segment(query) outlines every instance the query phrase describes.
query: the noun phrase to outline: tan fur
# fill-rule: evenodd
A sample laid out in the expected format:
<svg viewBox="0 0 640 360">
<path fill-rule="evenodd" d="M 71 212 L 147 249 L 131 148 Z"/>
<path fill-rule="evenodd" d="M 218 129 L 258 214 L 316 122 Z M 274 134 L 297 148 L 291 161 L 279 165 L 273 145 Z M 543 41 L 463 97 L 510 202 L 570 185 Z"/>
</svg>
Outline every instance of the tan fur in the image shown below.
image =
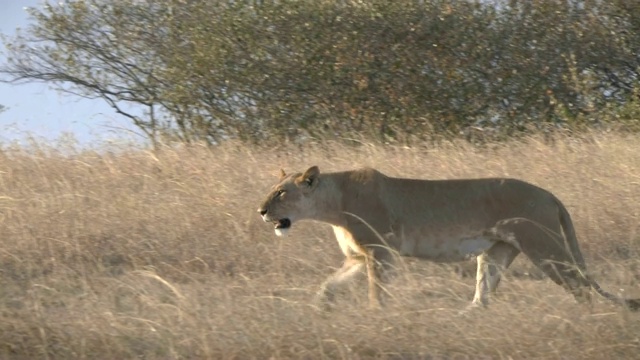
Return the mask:
<svg viewBox="0 0 640 360">
<path fill-rule="evenodd" d="M 500 273 L 509 266 L 521 251 L 555 282 L 569 291 L 580 301 L 590 300 L 590 287 L 606 298 L 636 310 L 640 307 L 640 301 L 621 299 L 604 291 L 586 275 L 584 260 L 580 252 L 571 219 L 563 204 L 550 192 L 520 180 L 499 178 L 430 181 L 389 177 L 371 168 L 323 174 L 315 166 L 302 173 L 282 176 L 263 202 L 259 211 L 265 221 L 278 224 L 277 234 L 284 233 L 290 225 L 302 220 L 315 220 L 331 224 L 342 251 L 347 256 L 343 266 L 324 282 L 319 292 L 320 300 L 327 304 L 333 297 L 334 289 L 362 270 L 367 270 L 371 306 L 379 306 L 379 269 L 373 265 L 391 263 L 394 253 L 440 262 L 461 261 L 473 256 L 478 256 L 477 284 L 472 306 L 487 305 L 489 293 L 494 292 L 500 280 Z"/>
</svg>

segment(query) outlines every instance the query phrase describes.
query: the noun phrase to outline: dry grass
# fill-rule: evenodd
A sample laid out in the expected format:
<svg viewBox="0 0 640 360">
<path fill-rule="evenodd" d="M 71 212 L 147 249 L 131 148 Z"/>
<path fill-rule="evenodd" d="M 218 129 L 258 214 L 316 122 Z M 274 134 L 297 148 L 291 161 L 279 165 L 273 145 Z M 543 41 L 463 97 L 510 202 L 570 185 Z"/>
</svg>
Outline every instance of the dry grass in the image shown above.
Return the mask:
<svg viewBox="0 0 640 360">
<path fill-rule="evenodd" d="M 327 226 L 313 223 L 299 224 L 286 239 L 275 238 L 271 226 L 261 222 L 255 210 L 280 169 L 302 170 L 313 163 L 328 171 L 370 165 L 392 175 L 426 178 L 505 176 L 521 178 L 550 189 L 562 199 L 571 211 L 590 270 L 605 288 L 628 295 L 640 295 L 640 139 L 612 134 L 593 134 L 582 139 L 558 138 L 553 146 L 536 139 L 481 149 L 462 144 L 448 144 L 433 148 L 399 148 L 364 145 L 353 148 L 323 144 L 266 150 L 229 144 L 213 150 L 202 147 L 168 148 L 156 153 L 132 149 L 101 153 L 84 151 L 62 156 L 54 149 L 0 151 L 0 358 L 144 358 L 148 359 L 305 358 L 343 358 L 424 359 L 447 358 L 636 358 L 640 352 L 640 317 L 598 299 L 592 308 L 574 304 L 572 297 L 541 275 L 522 257 L 516 261 L 489 308 L 460 318 L 457 314 L 471 299 L 474 281 L 453 267 L 406 260 L 406 270 L 390 284 L 391 294 L 383 311 L 366 311 L 365 291 L 359 286 L 338 299 L 343 308 L 322 316 L 309 305 L 316 287 L 343 260 Z"/>
</svg>

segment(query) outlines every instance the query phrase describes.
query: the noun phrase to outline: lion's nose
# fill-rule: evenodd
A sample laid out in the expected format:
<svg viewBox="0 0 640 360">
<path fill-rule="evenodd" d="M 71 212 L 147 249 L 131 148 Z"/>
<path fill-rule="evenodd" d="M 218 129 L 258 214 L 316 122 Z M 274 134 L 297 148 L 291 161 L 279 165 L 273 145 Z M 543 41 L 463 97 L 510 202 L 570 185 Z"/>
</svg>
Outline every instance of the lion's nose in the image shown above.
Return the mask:
<svg viewBox="0 0 640 360">
<path fill-rule="evenodd" d="M 258 211 L 261 216 L 263 216 L 267 213 L 267 209 L 265 208 L 259 208 Z"/>
</svg>

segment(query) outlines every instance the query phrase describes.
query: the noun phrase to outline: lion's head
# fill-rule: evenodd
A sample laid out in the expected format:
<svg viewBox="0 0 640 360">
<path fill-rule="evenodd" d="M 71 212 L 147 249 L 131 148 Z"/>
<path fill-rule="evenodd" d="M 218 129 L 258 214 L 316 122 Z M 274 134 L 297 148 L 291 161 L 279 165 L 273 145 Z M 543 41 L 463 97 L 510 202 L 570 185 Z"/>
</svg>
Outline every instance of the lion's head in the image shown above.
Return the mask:
<svg viewBox="0 0 640 360">
<path fill-rule="evenodd" d="M 279 183 L 274 186 L 264 200 L 258 210 L 264 221 L 273 223 L 276 235 L 283 236 L 291 226 L 296 221 L 311 217 L 314 211 L 313 193 L 317 186 L 320 172 L 317 166 L 313 166 L 303 173 L 299 173 L 287 175 L 282 171 Z"/>
</svg>

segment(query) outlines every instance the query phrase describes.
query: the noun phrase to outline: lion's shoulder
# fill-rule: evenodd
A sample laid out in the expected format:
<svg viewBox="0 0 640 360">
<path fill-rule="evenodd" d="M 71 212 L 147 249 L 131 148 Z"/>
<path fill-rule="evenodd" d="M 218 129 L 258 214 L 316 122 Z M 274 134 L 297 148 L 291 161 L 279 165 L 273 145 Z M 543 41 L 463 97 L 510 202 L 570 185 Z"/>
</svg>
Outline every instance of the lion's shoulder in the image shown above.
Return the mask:
<svg viewBox="0 0 640 360">
<path fill-rule="evenodd" d="M 386 177 L 383 173 L 371 167 L 364 167 L 358 169 L 347 171 L 340 173 L 336 173 L 342 180 L 343 183 L 349 186 L 372 186 L 383 182 Z"/>
</svg>

